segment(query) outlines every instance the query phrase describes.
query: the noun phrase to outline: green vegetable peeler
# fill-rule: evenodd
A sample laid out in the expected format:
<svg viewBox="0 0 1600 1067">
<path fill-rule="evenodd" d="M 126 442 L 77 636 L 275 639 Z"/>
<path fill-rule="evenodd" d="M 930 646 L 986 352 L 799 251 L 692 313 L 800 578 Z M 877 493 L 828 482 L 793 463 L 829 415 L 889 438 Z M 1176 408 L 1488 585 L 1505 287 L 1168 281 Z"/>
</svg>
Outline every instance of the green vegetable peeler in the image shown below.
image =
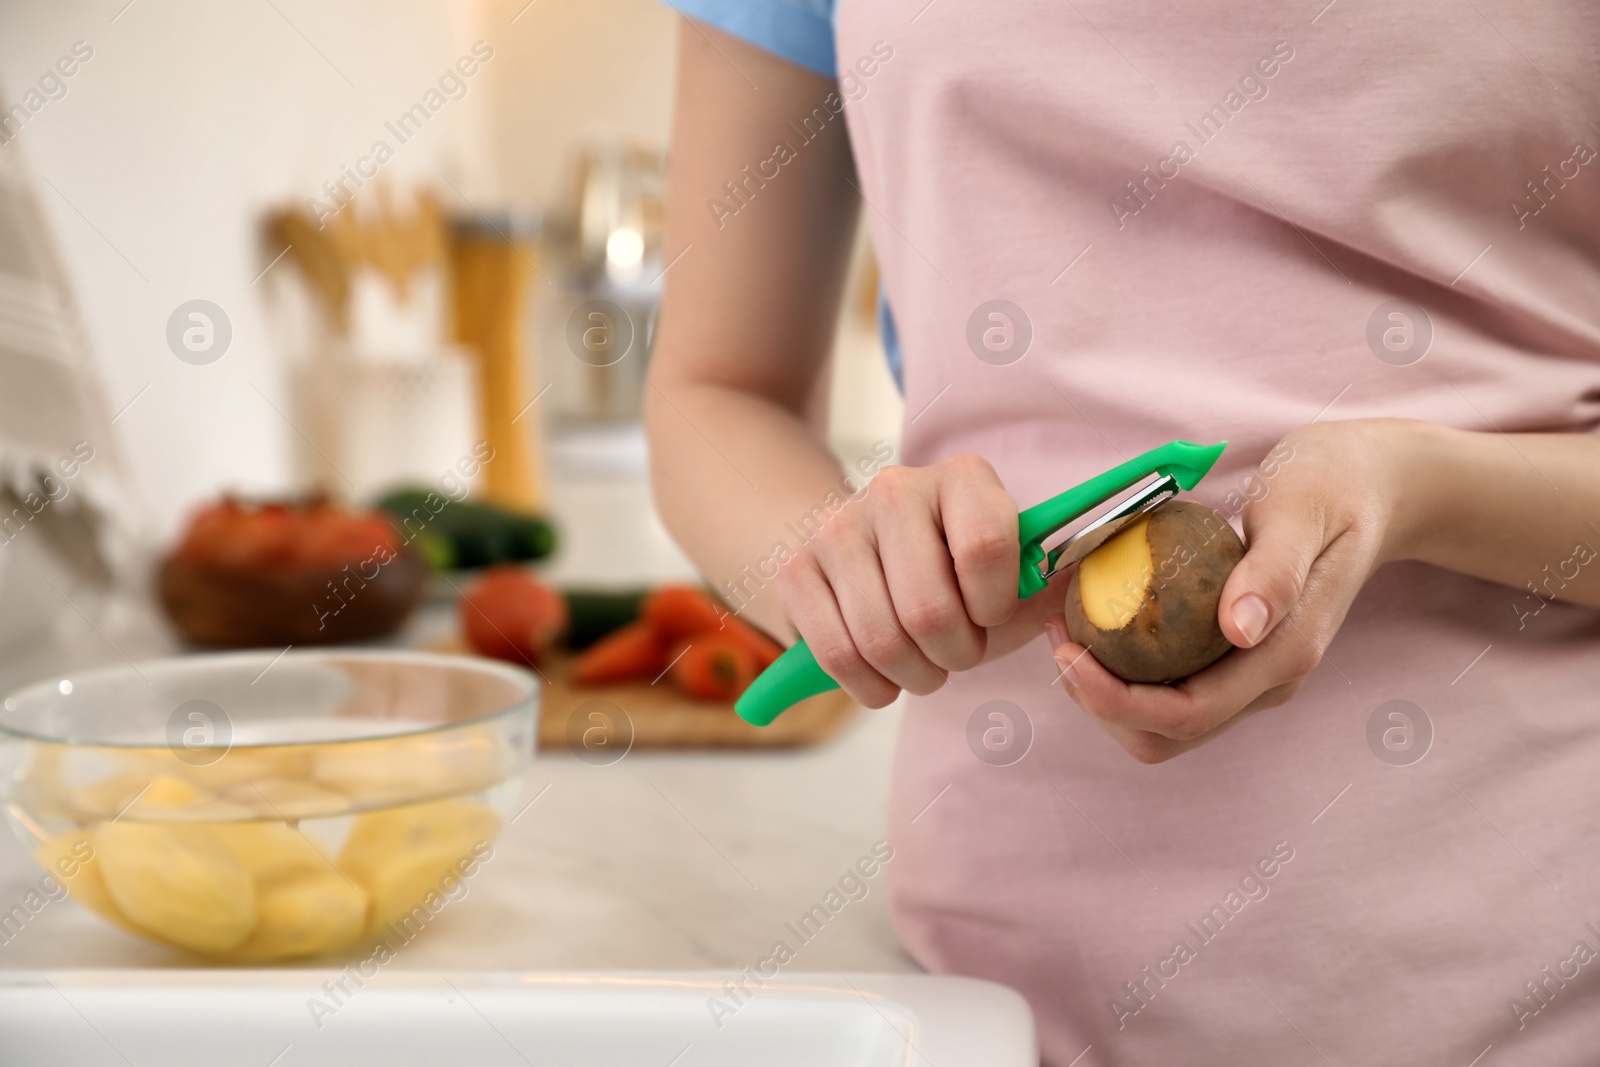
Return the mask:
<svg viewBox="0 0 1600 1067">
<path fill-rule="evenodd" d="M 1191 490 L 1209 472 L 1228 442 L 1205 446 L 1176 440 L 1134 458 L 1018 514 L 1021 561 L 1018 584 L 1019 600 L 1041 592 L 1054 574 L 1080 560 L 1138 517 L 1184 490 Z M 822 670 L 803 638 L 788 649 L 752 683 L 736 704 L 738 714 L 753 725 L 766 726 L 786 709 L 806 698 L 838 687 L 838 683 Z M 1136 491 L 1048 551 L 1043 544 L 1070 523 L 1115 495 L 1137 485 Z"/>
</svg>

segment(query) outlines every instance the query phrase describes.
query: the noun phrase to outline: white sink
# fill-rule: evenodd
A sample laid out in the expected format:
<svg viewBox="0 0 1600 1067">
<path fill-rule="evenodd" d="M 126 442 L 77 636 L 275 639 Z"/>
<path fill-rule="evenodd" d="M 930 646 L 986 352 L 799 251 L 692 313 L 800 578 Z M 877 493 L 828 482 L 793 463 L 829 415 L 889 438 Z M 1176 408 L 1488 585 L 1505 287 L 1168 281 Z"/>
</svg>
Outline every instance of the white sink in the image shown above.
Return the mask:
<svg viewBox="0 0 1600 1067">
<path fill-rule="evenodd" d="M 782 975 L 734 1001 L 723 986 L 733 976 L 718 974 L 456 974 L 445 972 L 377 972 L 358 987 L 352 973 L 320 970 L 62 971 L 0 972 L 0 1065 L 70 1064 L 74 1067 L 327 1067 L 374 1064 L 390 1067 L 556 1067 L 906 1067 L 1036 1067 L 1038 1058 L 1031 1012 L 1020 996 L 1002 986 L 971 979 L 927 976 Z M 330 984 L 342 979 L 348 994 Z"/>
</svg>

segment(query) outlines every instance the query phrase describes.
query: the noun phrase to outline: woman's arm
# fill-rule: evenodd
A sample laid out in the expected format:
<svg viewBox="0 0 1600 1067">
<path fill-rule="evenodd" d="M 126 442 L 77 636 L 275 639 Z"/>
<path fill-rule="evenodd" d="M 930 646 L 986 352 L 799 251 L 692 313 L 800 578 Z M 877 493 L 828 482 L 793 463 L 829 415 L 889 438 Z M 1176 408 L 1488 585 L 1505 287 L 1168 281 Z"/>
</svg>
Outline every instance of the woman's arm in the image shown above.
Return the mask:
<svg viewBox="0 0 1600 1067">
<path fill-rule="evenodd" d="M 645 407 L 657 506 L 676 537 L 719 591 L 734 582 L 736 606 L 773 633 L 801 632 L 823 668 L 857 699 L 874 708 L 889 703 L 902 689 L 927 694 L 943 684 L 949 671 L 963 670 L 1038 636 L 1051 603 L 1059 611 L 1061 588 L 1017 606 L 1017 508 L 986 461 L 962 455 L 923 468 L 887 467 L 848 505 L 844 474 L 823 443 L 819 417 L 828 355 L 857 212 L 857 198 L 847 179 L 853 168 L 835 84 L 689 21 L 681 28 L 678 97 L 669 179 L 667 256 L 683 255 L 669 270 Z M 740 201 L 726 200 L 731 182 Z"/>
<path fill-rule="evenodd" d="M 679 67 L 669 175 L 665 260 L 681 255 L 664 278 L 664 296 L 644 405 L 657 509 L 692 559 L 717 589 L 768 556 L 785 527 L 843 485 L 843 472 L 824 444 L 821 423 L 829 353 L 858 210 L 844 120 L 826 107 L 835 83 L 711 28 L 681 19 L 679 31 Z M 776 592 L 761 590 L 749 602 L 749 617 L 776 633 L 788 630 Z M 834 116 L 820 135 L 803 144 L 792 130 L 817 107 Z M 781 142 L 795 157 L 779 165 L 773 153 Z M 726 182 L 732 182 L 744 205 L 729 197 Z"/>
<path fill-rule="evenodd" d="M 1403 453 L 1410 457 L 1409 493 L 1414 502 L 1395 554 L 1508 585 L 1522 595 L 1511 598 L 1526 611 L 1538 610 L 1539 600 L 1557 599 L 1600 609 L 1600 437 L 1586 434 L 1504 434 L 1467 432 L 1424 423 L 1404 423 L 1394 431 L 1408 440 Z"/>
<path fill-rule="evenodd" d="M 1309 425 L 1288 435 L 1260 470 L 1243 520 L 1249 550 L 1227 580 L 1219 607 L 1219 623 L 1236 650 L 1189 679 L 1167 686 L 1126 684 L 1107 672 L 1081 647 L 1065 640 L 1062 620 L 1050 623 L 1065 687 L 1119 743 L 1143 762 L 1159 762 L 1213 739 L 1245 715 L 1288 702 L 1316 667 L 1365 582 L 1386 562 L 1415 559 L 1507 585 L 1504 621 L 1521 620 L 1552 598 L 1600 608 L 1600 439 L 1586 434 L 1510 435 L 1471 432 L 1406 420 L 1356 420 Z"/>
</svg>

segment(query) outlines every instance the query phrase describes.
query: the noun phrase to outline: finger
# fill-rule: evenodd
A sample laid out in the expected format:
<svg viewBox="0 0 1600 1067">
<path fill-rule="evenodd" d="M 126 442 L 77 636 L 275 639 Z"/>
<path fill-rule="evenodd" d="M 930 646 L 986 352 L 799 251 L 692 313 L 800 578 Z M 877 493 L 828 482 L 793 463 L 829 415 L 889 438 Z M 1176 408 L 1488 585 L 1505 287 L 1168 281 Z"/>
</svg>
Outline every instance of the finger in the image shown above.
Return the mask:
<svg viewBox="0 0 1600 1067">
<path fill-rule="evenodd" d="M 1068 641 L 1054 651 L 1062 669 L 1061 682 L 1068 695 L 1114 740 L 1139 762 L 1149 764 L 1163 762 L 1202 744 L 1229 728 L 1235 719 L 1231 717 L 1210 728 L 1181 739 L 1130 724 L 1137 716 L 1127 715 L 1121 705 L 1138 698 L 1137 690 L 1161 690 L 1163 686 L 1131 686 L 1112 675 L 1084 648 Z M 1115 709 L 1111 715 L 1101 709 Z"/>
<path fill-rule="evenodd" d="M 1261 694 L 1243 709 L 1197 737 L 1190 737 L 1185 741 L 1178 741 L 1146 729 L 1137 729 L 1097 718 L 1093 721 L 1134 758 L 1142 763 L 1161 763 L 1215 739 L 1257 713 L 1289 702 L 1304 682 L 1304 678 L 1297 678 Z"/>
<path fill-rule="evenodd" d="M 846 625 L 831 586 L 813 562 L 798 560 L 791 562 L 786 579 L 786 604 L 790 617 L 822 669 L 852 697 L 866 707 L 879 708 L 888 705 L 899 695 L 899 687 L 871 667 L 859 653 Z"/>
<path fill-rule="evenodd" d="M 985 657 L 986 633 L 969 618 L 949 550 L 936 525 L 931 507 L 886 511 L 878 525 L 879 554 L 893 611 L 922 654 L 935 665 L 947 671 L 963 671 L 977 665 Z"/>
<path fill-rule="evenodd" d="M 1062 686 L 1080 707 L 1102 724 L 1127 730 L 1152 733 L 1172 740 L 1187 740 L 1200 737 L 1230 716 L 1231 712 L 1214 717 L 1196 703 L 1192 695 L 1176 686 L 1135 684 L 1126 682 L 1112 674 L 1094 658 L 1091 649 L 1069 641 L 1053 650 Z"/>
<path fill-rule="evenodd" d="M 1322 511 L 1308 503 L 1282 494 L 1273 496 L 1247 510 L 1244 522 L 1248 549 L 1224 585 L 1218 608 L 1218 620 L 1225 637 L 1237 647 L 1248 648 L 1258 645 L 1300 600 L 1311 569 L 1327 545 L 1327 527 Z"/>
<path fill-rule="evenodd" d="M 987 462 L 977 456 L 962 456 L 951 461 L 951 469 L 941 481 L 938 501 L 939 515 L 968 618 L 981 627 L 996 626 L 1006 621 L 1018 607 L 1017 585 L 1020 562 L 1017 506 Z"/>
<path fill-rule="evenodd" d="M 1192 741 L 1206 737 L 1246 709 L 1254 707 L 1263 695 L 1309 673 L 1315 654 L 1296 659 L 1279 647 L 1300 639 L 1287 628 L 1260 648 L 1246 652 L 1237 650 L 1187 679 L 1167 685 L 1128 683 L 1112 674 L 1094 658 L 1092 651 L 1069 641 L 1054 650 L 1063 685 L 1077 703 L 1103 725 L 1147 733 L 1174 741 Z"/>
<path fill-rule="evenodd" d="M 853 541 L 822 562 L 823 573 L 834 591 L 836 601 L 854 647 L 872 669 L 898 687 L 918 695 L 934 692 L 945 684 L 946 673 L 930 661 L 906 632 L 896 614 L 876 551 L 864 541 Z"/>
<path fill-rule="evenodd" d="M 1180 741 L 1152 732 L 1098 720 L 1097 724 L 1131 755 L 1140 762 L 1150 764 L 1166 761 L 1209 742 L 1255 713 L 1286 703 L 1302 683 L 1298 680 L 1265 692 L 1239 713 L 1198 737 Z"/>
</svg>

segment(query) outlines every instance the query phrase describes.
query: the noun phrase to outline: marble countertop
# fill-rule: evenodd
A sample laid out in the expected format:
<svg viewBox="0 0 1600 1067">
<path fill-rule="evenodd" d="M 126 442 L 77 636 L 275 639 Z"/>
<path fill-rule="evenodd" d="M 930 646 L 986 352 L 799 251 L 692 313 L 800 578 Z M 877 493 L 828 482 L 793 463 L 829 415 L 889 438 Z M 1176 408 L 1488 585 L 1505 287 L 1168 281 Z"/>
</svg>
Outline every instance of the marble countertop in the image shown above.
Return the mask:
<svg viewBox="0 0 1600 1067">
<path fill-rule="evenodd" d="M 795 947 L 794 971 L 915 971 L 890 924 L 882 873 L 870 880 L 868 894 L 842 908 L 813 939 L 800 945 L 785 928 L 814 906 L 883 837 L 890 758 L 900 711 L 863 712 L 837 739 L 817 748 L 785 753 L 632 751 L 614 765 L 592 766 L 563 751 L 537 754 L 525 786 L 522 810 L 497 838 L 493 857 L 471 882 L 467 897 L 450 905 L 398 955 L 399 966 L 418 969 L 523 970 L 739 969 L 768 955 L 780 938 Z M 556 484 L 553 505 L 569 530 L 582 529 L 550 571 L 561 582 L 658 580 L 693 573 L 657 523 L 637 477 Z M 47 904 L 13 935 L 0 930 L 0 968 L 195 967 L 197 958 L 124 933 L 66 900 Z M 135 604 L 111 611 L 94 624 L 68 618 L 53 639 L 0 658 L 0 690 L 70 669 L 175 653 L 179 645 L 144 605 Z M 42 875 L 14 835 L 0 835 L 0 913 L 21 902 Z M 420 645 L 451 625 L 448 604 L 421 611 L 398 642 Z"/>
</svg>

